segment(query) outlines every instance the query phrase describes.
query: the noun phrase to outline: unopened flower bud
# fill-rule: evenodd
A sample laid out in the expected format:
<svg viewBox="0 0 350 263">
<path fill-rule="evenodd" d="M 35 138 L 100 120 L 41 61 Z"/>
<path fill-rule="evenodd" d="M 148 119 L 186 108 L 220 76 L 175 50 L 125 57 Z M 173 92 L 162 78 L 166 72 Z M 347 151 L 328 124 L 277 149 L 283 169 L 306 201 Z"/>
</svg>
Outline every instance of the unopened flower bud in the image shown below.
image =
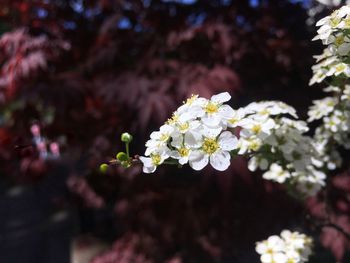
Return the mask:
<svg viewBox="0 0 350 263">
<path fill-rule="evenodd" d="M 118 161 L 122 162 L 127 161 L 128 161 L 129 158 L 128 157 L 126 153 L 124 152 L 119 152 L 116 157 Z"/>
<path fill-rule="evenodd" d="M 106 163 L 100 165 L 100 172 L 102 173 L 106 173 L 108 169 L 108 164 L 104 164 Z"/>
<path fill-rule="evenodd" d="M 129 161 L 122 161 L 121 164 L 124 168 L 129 168 L 131 165 Z"/>
<path fill-rule="evenodd" d="M 132 141 L 133 137 L 132 135 L 126 132 L 122 134 L 121 137 L 121 141 L 126 143 L 130 143 Z"/>
</svg>

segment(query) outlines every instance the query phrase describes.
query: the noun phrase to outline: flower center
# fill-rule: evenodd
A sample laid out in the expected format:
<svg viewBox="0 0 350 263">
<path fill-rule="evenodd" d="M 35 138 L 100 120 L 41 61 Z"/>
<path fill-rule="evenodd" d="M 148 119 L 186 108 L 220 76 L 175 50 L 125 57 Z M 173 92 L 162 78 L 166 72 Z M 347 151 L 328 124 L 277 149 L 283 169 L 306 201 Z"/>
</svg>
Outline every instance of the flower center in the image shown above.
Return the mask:
<svg viewBox="0 0 350 263">
<path fill-rule="evenodd" d="M 344 64 L 340 64 L 335 67 L 335 68 L 337 72 L 343 72 L 345 70 L 346 66 Z"/>
<path fill-rule="evenodd" d="M 171 118 L 168 119 L 166 123 L 170 125 L 173 124 L 174 124 L 178 121 L 179 117 L 177 114 L 173 114 Z"/>
<path fill-rule="evenodd" d="M 350 17 L 347 17 L 344 21 L 346 26 L 349 27 L 350 27 Z"/>
<path fill-rule="evenodd" d="M 205 138 L 202 146 L 202 150 L 207 153 L 210 154 L 214 153 L 215 152 L 219 149 L 219 146 L 216 140 L 215 139 Z"/>
<path fill-rule="evenodd" d="M 340 19 L 336 17 L 334 17 L 330 19 L 330 24 L 332 27 L 336 27 L 340 22 Z"/>
<path fill-rule="evenodd" d="M 258 114 L 263 115 L 269 115 L 270 113 L 271 112 L 267 109 L 264 109 L 258 112 L 260 113 Z"/>
<path fill-rule="evenodd" d="M 169 134 L 161 134 L 160 138 L 159 139 L 160 141 L 165 142 L 169 139 Z"/>
<path fill-rule="evenodd" d="M 183 147 L 178 150 L 178 151 L 181 157 L 182 156 L 183 157 L 188 156 L 189 152 L 189 149 Z"/>
<path fill-rule="evenodd" d="M 186 121 L 185 123 L 179 124 L 179 128 L 181 132 L 184 132 L 188 130 L 189 126 L 189 125 Z"/>
<path fill-rule="evenodd" d="M 217 112 L 218 111 L 218 107 L 217 104 L 216 104 L 212 102 L 208 102 L 205 108 L 205 110 L 208 114 L 212 114 Z"/>
<path fill-rule="evenodd" d="M 152 163 L 157 166 L 160 165 L 161 161 L 161 156 L 158 154 L 152 154 L 151 157 Z"/>
<path fill-rule="evenodd" d="M 255 139 L 251 140 L 250 141 L 248 147 L 250 150 L 256 151 L 260 148 L 261 144 L 261 142 L 259 140 Z"/>
<path fill-rule="evenodd" d="M 253 125 L 254 126 L 250 129 L 254 132 L 253 133 L 257 134 L 260 133 L 261 129 L 262 129 L 261 125 L 257 124 Z"/>
<path fill-rule="evenodd" d="M 335 102 L 333 101 L 329 101 L 325 104 L 330 107 L 331 107 L 335 106 Z"/>
<path fill-rule="evenodd" d="M 335 41 L 335 45 L 338 46 L 342 45 L 345 41 L 344 38 L 344 37 L 345 36 L 341 35 L 337 37 L 336 37 Z"/>
<path fill-rule="evenodd" d="M 236 125 L 234 124 L 238 123 L 239 119 L 240 118 L 234 117 L 230 119 L 229 118 L 228 122 L 233 125 Z"/>
</svg>

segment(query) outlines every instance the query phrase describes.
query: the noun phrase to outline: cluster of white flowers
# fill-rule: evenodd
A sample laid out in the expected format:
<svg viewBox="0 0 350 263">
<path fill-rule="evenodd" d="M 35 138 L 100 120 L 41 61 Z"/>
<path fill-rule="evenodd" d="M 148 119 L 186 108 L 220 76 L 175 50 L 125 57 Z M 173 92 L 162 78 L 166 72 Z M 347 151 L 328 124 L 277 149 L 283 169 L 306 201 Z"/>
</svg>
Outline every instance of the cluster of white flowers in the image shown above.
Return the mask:
<svg viewBox="0 0 350 263">
<path fill-rule="evenodd" d="M 315 40 L 319 39 L 322 40 L 323 44 L 328 46 L 331 53 L 338 56 L 347 56 L 350 50 L 350 39 L 349 35 L 350 23 L 350 6 L 346 5 L 335 11 L 330 15 L 325 17 L 317 22 L 316 26 L 320 27 L 318 31 L 317 30 L 318 35 L 313 39 Z"/>
<path fill-rule="evenodd" d="M 332 53 L 329 48 L 326 48 L 321 55 L 315 56 L 314 57 L 316 60 L 316 64 L 312 67 L 313 75 L 310 80 L 309 85 L 313 85 L 313 84 L 322 82 L 325 78 L 330 77 L 336 77 L 341 76 L 350 77 L 350 66 L 344 62 L 344 59 L 337 56 Z"/>
<path fill-rule="evenodd" d="M 266 240 L 256 243 L 256 252 L 261 255 L 260 260 L 264 263 L 300 263 L 307 262 L 312 252 L 312 239 L 304 234 L 296 232 L 292 232 L 288 230 L 282 231 L 280 236 L 275 235 L 271 236 Z"/>
<path fill-rule="evenodd" d="M 350 51 L 350 6 L 344 6 L 335 11 L 330 15 L 325 17 L 317 22 L 316 26 L 320 26 L 317 36 L 312 40 L 322 40 L 322 43 L 327 46 L 322 54 L 318 56 L 315 56 L 317 64 L 312 67 L 313 72 L 313 76 L 310 81 L 310 85 L 321 82 L 326 78 L 331 76 L 336 77 L 343 75 L 346 77 L 350 77 L 350 70 L 349 63 L 346 62 Z"/>
<path fill-rule="evenodd" d="M 295 186 L 303 195 L 313 195 L 324 185 L 325 175 L 316 168 L 314 160 L 320 160 L 317 156 L 310 137 L 303 135 L 308 129 L 305 122 L 295 120 L 286 116 L 297 118 L 295 109 L 281 102 L 274 101 L 254 102 L 245 107 L 235 110 L 225 103 L 231 98 L 227 92 L 212 96 L 210 100 L 194 95 L 174 112 L 172 117 L 157 131 L 152 133 L 146 145 L 145 157 L 139 157 L 143 164 L 143 172 L 148 173 L 154 172 L 158 166 L 164 163 L 175 163 L 181 165 L 188 163 L 194 170 L 200 170 L 209 164 L 218 171 L 224 171 L 229 167 L 231 155 L 243 155 L 249 157 L 249 169 L 254 172 L 256 169 L 269 170 L 262 176 L 266 179 Z M 234 128 L 240 128 L 238 139 L 233 132 Z"/>
<path fill-rule="evenodd" d="M 188 163 L 195 170 L 201 170 L 209 163 L 215 169 L 221 171 L 226 170 L 230 164 L 230 151 L 237 148 L 238 141 L 235 135 L 227 129 L 229 118 L 234 112 L 232 108 L 224 103 L 230 100 L 231 96 L 227 92 L 212 96 L 210 100 L 194 95 L 190 98 L 180 107 L 174 112 L 172 118 L 167 121 L 159 130 L 151 134 L 151 139 L 146 142 L 146 157 L 139 157 L 144 165 L 143 171 L 147 173 L 154 172 L 157 166 L 158 166 L 168 159 L 175 160 L 181 165 Z"/>
<path fill-rule="evenodd" d="M 280 183 L 284 183 L 296 187 L 298 191 L 304 195 L 314 195 L 324 186 L 326 175 L 318 169 L 324 165 L 313 144 L 313 140 L 309 137 L 304 135 L 308 128 L 305 122 L 291 119 L 286 116 L 290 115 L 297 118 L 294 108 L 280 102 L 270 102 L 251 103 L 244 109 L 248 114 L 240 124 L 241 129 L 239 143 L 239 153 L 244 153 L 246 141 L 253 142 L 253 153 L 248 165 L 249 170 L 254 171 L 258 168 L 264 170 L 269 169 L 263 175 L 264 179 L 271 180 Z M 255 127 L 247 125 L 252 119 L 256 122 Z"/>
<path fill-rule="evenodd" d="M 310 85 L 321 82 L 328 77 L 331 85 L 324 90 L 333 94 L 323 99 L 314 101 L 308 112 L 309 117 L 308 121 L 311 122 L 317 120 L 321 120 L 321 125 L 316 129 L 314 137 L 314 146 L 319 154 L 320 158 L 324 165 L 324 169 L 332 170 L 340 166 L 342 162 L 341 156 L 338 150 L 339 145 L 350 150 L 350 87 L 347 83 L 347 80 L 350 76 L 350 65 L 349 61 L 350 43 L 350 6 L 343 6 L 328 16 L 320 20 L 317 24 L 320 28 L 317 36 L 313 39 L 319 39 L 327 46 L 322 55 L 316 57 L 318 63 L 313 68 L 314 75 L 310 81 Z"/>
<path fill-rule="evenodd" d="M 322 119 L 322 124 L 316 129 L 314 138 L 315 138 L 314 144 L 320 154 L 321 153 L 324 162 L 327 166 L 327 169 L 335 169 L 341 165 L 341 157 L 334 146 L 340 145 L 346 149 L 350 149 L 350 86 L 346 84 L 343 88 L 335 87 L 329 87 L 324 90 L 334 92 L 334 97 L 327 97 L 323 99 L 314 101 L 308 113 L 309 117 L 308 121 L 312 121 Z"/>
</svg>

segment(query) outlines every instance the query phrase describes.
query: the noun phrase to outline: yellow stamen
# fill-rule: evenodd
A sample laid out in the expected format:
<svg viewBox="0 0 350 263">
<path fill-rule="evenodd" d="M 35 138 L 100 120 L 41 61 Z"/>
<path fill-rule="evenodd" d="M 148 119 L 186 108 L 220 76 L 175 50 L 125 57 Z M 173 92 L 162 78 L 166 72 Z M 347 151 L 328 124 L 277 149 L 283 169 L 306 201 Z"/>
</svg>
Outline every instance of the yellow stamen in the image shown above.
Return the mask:
<svg viewBox="0 0 350 263">
<path fill-rule="evenodd" d="M 256 151 L 260 148 L 261 144 L 262 143 L 258 140 L 254 140 L 254 139 L 250 141 L 249 144 L 248 148 L 251 150 Z"/>
<path fill-rule="evenodd" d="M 343 64 L 338 64 L 335 68 L 337 72 L 343 72 L 345 70 L 346 66 Z"/>
<path fill-rule="evenodd" d="M 261 129 L 262 129 L 261 125 L 257 124 L 255 125 L 250 129 L 254 132 L 253 133 L 257 134 L 260 133 Z"/>
<path fill-rule="evenodd" d="M 338 19 L 340 18 L 334 17 L 330 19 L 330 24 L 332 27 L 336 27 L 340 22 L 342 20 Z"/>
<path fill-rule="evenodd" d="M 229 118 L 228 122 L 233 125 L 237 123 L 239 120 L 240 119 L 234 118 L 230 119 Z"/>
<path fill-rule="evenodd" d="M 186 123 L 179 124 L 179 128 L 181 132 L 183 132 L 187 131 L 187 130 L 189 127 L 189 123 L 186 122 Z"/>
<path fill-rule="evenodd" d="M 192 105 L 195 100 L 200 96 L 198 95 L 196 95 L 192 94 L 191 97 L 186 100 L 187 101 L 183 103 L 185 104 L 190 105 Z"/>
<path fill-rule="evenodd" d="M 159 139 L 160 141 L 165 142 L 168 140 L 170 136 L 168 135 L 170 134 L 162 134 Z"/>
<path fill-rule="evenodd" d="M 345 36 L 341 35 L 337 37 L 336 38 L 334 42 L 337 47 L 338 47 L 344 43 L 345 42 L 344 37 Z"/>
<path fill-rule="evenodd" d="M 346 27 L 350 27 L 350 17 L 346 17 L 348 18 L 344 19 L 344 24 L 345 22 Z"/>
<path fill-rule="evenodd" d="M 188 149 L 184 147 L 183 147 L 178 150 L 178 151 L 180 155 L 180 156 L 184 157 L 189 155 L 189 149 Z"/>
<path fill-rule="evenodd" d="M 202 150 L 207 153 L 210 154 L 214 153 L 215 152 L 219 149 L 219 146 L 216 140 L 215 139 L 205 138 L 202 146 Z"/>
<path fill-rule="evenodd" d="M 179 117 L 177 114 L 173 114 L 171 118 L 168 119 L 166 123 L 170 125 L 173 124 L 174 124 L 178 121 Z"/>
<path fill-rule="evenodd" d="M 208 102 L 206 106 L 205 105 L 205 110 L 208 114 L 212 114 L 217 112 L 218 111 L 218 107 L 217 104 L 216 104 L 212 102 Z"/>
<path fill-rule="evenodd" d="M 152 154 L 151 157 L 152 163 L 157 166 L 160 164 L 161 160 L 161 156 L 158 154 Z"/>
</svg>

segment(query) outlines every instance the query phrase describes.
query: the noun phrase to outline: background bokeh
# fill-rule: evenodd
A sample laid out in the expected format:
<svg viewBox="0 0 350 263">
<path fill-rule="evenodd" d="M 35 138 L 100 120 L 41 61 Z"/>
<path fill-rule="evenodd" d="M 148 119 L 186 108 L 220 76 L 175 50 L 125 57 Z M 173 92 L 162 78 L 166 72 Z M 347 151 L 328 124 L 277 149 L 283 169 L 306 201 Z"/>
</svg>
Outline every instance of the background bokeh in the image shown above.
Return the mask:
<svg viewBox="0 0 350 263">
<path fill-rule="evenodd" d="M 255 243 L 286 228 L 303 231 L 317 238 L 316 253 L 311 262 L 335 262 L 335 258 L 349 262 L 349 241 L 338 232 L 320 232 L 312 216 L 319 216 L 322 206 L 317 198 L 302 202 L 287 195 L 284 188 L 262 180 L 259 172 L 252 174 L 246 169 L 246 160 L 236 159 L 227 172 L 217 173 L 209 168 L 199 173 L 186 168 L 164 167 L 151 175 L 142 174 L 139 165 L 131 168 L 110 167 L 105 175 L 99 172 L 99 165 L 107 161 L 119 150 L 123 150 L 119 135 L 126 130 L 135 136 L 130 148 L 133 154 L 142 154 L 149 134 L 166 120 L 182 101 L 193 93 L 207 97 L 226 90 L 233 96 L 231 105 L 235 108 L 259 100 L 281 100 L 295 107 L 302 118 L 306 118 L 307 108 L 314 99 L 324 96 L 319 87 L 308 87 L 314 55 L 321 53 L 322 44 L 310 41 L 316 33 L 315 22 L 344 1 L 280 0 L 185 0 L 181 1 L 157 0 L 38 0 L 34 1 L 1 0 L 0 8 L 0 262 L 70 263 L 71 243 L 77 238 L 88 234 L 104 242 L 107 248 L 92 259 L 92 263 L 166 262 L 170 263 L 193 262 L 259 262 L 258 256 L 254 251 Z M 344 229 L 350 230 L 350 179 L 344 172 L 334 184 L 334 215 Z M 59 154 L 52 144 L 59 146 Z M 82 242 L 80 249 L 90 242 Z"/>
</svg>

